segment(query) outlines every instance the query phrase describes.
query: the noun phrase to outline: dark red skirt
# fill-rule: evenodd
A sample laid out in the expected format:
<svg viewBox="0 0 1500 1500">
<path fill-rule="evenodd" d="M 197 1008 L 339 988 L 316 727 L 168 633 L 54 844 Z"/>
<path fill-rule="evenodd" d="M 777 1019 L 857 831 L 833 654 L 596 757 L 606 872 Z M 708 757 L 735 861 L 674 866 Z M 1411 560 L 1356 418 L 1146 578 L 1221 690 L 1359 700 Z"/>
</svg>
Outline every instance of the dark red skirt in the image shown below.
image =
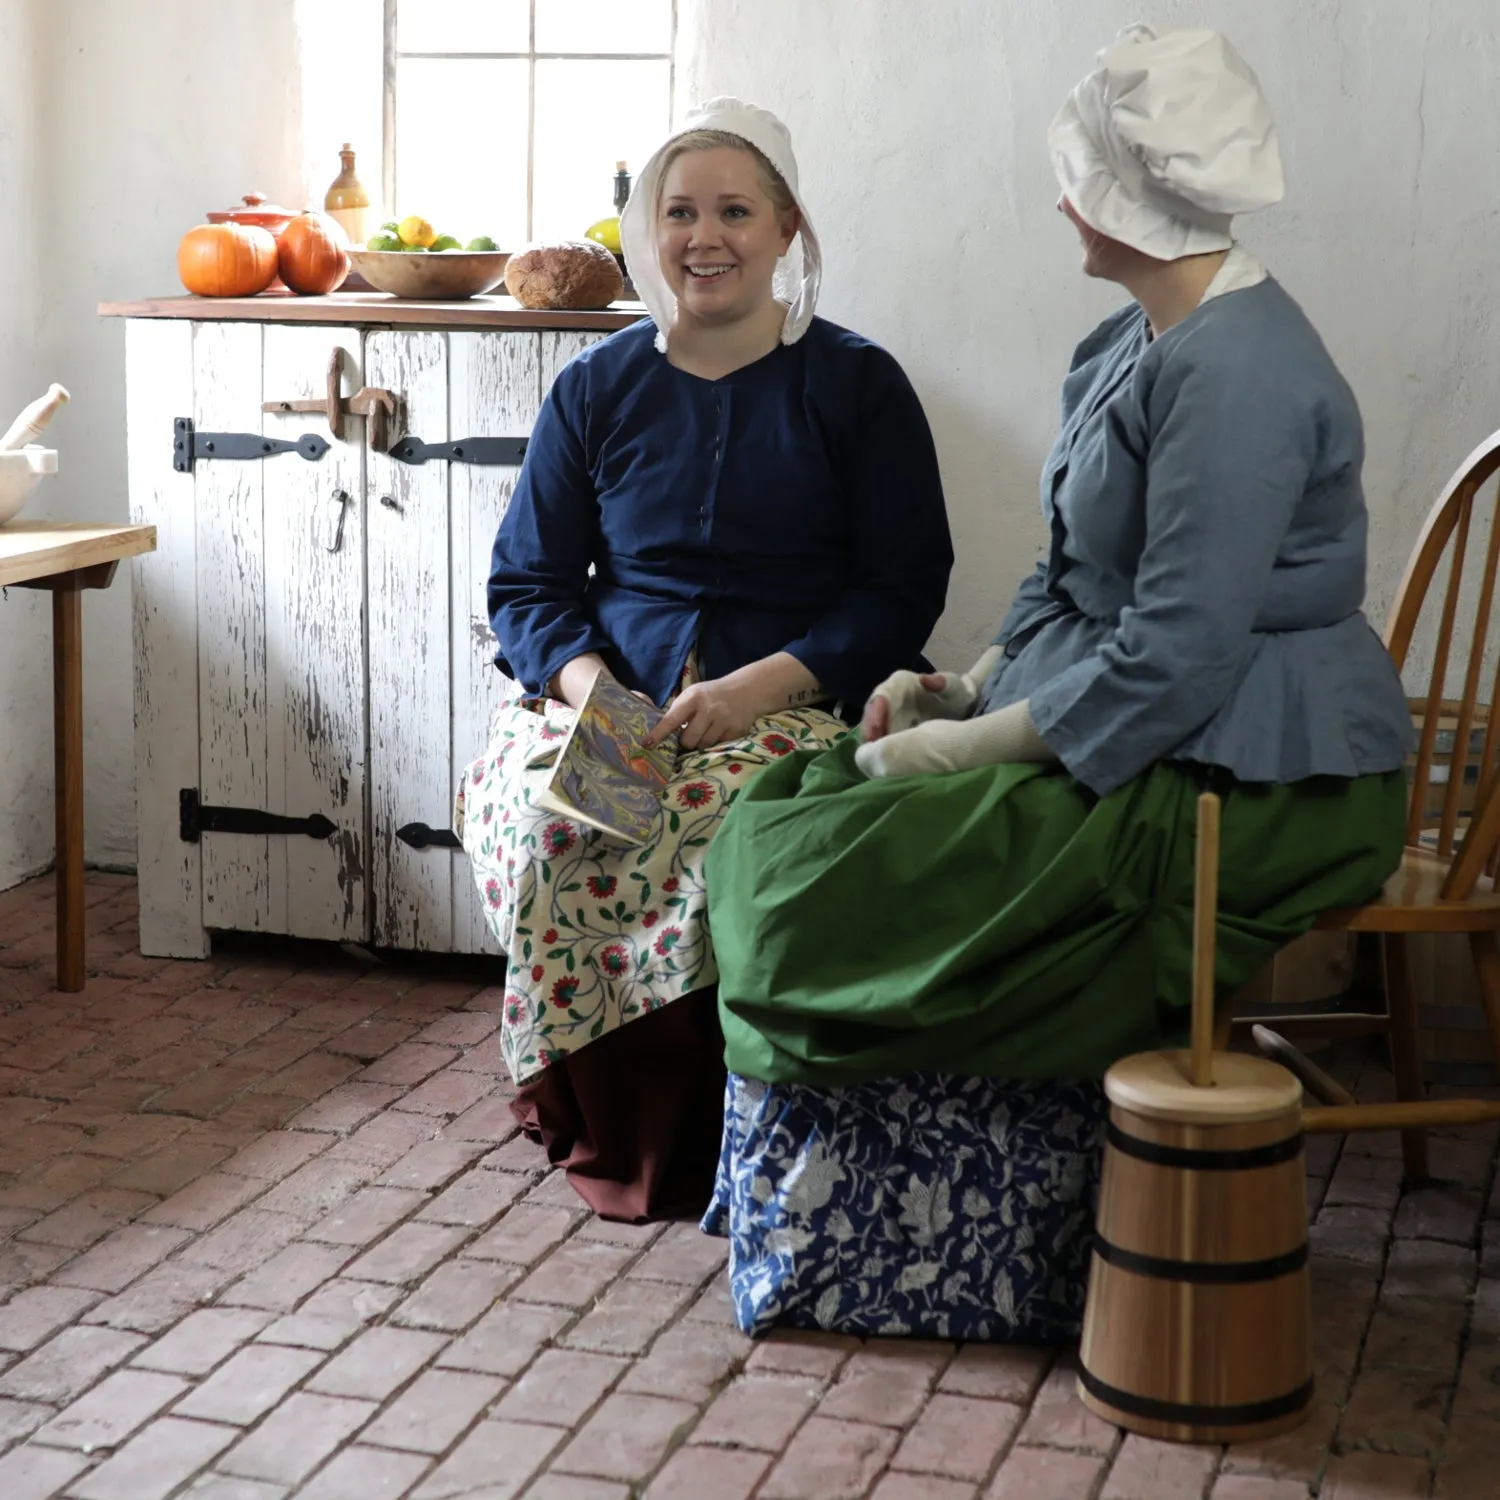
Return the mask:
<svg viewBox="0 0 1500 1500">
<path fill-rule="evenodd" d="M 520 1088 L 510 1108 L 528 1136 L 544 1145 L 551 1163 L 565 1167 L 568 1180 L 587 1204 L 603 1218 L 631 1223 L 700 1216 L 710 1199 L 721 1144 L 725 1071 L 715 989 L 698 990 L 569 1054 Z"/>
</svg>

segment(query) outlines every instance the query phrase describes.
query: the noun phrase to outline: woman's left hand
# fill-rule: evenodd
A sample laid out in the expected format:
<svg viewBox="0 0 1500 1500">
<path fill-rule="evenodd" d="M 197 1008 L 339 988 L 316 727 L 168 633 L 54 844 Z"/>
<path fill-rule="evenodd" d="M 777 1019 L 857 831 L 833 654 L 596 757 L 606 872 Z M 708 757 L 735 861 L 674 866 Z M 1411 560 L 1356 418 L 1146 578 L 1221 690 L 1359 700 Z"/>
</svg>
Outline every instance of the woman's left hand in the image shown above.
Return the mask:
<svg viewBox="0 0 1500 1500">
<path fill-rule="evenodd" d="M 766 710 L 761 694 L 752 684 L 736 683 L 733 676 L 696 683 L 669 702 L 660 721 L 647 738 L 647 746 L 655 745 L 674 731 L 679 731 L 681 745 L 686 749 L 694 750 L 728 742 L 747 735 L 758 717 Z"/>
</svg>

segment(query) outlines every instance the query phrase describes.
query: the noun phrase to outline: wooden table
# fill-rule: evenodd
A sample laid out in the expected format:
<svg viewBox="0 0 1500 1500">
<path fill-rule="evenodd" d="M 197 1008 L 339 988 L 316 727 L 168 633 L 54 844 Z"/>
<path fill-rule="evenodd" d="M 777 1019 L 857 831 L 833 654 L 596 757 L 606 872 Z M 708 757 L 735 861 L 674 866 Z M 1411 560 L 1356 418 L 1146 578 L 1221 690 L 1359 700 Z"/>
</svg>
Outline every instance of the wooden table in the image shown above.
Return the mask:
<svg viewBox="0 0 1500 1500">
<path fill-rule="evenodd" d="M 85 986 L 85 940 L 83 886 L 84 834 L 81 590 L 109 586 L 120 559 L 156 550 L 155 526 L 112 526 L 78 522 L 14 521 L 0 527 L 0 588 L 15 585 L 51 590 L 53 597 L 53 639 L 57 901 L 57 989 L 78 992 Z"/>
</svg>

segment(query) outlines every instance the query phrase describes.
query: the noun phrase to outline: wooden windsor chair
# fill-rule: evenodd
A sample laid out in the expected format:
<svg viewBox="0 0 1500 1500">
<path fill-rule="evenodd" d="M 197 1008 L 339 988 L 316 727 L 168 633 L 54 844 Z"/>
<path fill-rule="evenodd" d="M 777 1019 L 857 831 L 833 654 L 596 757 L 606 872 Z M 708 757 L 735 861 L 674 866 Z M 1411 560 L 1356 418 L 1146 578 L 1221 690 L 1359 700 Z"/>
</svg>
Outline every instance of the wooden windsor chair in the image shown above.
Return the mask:
<svg viewBox="0 0 1500 1500">
<path fill-rule="evenodd" d="M 1486 684 L 1482 681 L 1500 562 L 1500 496 L 1481 503 L 1481 491 L 1500 471 L 1500 431 L 1474 449 L 1456 471 L 1427 515 L 1394 602 L 1383 639 L 1399 671 L 1403 671 L 1445 554 L 1448 560 L 1426 695 L 1409 701 L 1421 728 L 1411 787 L 1403 862 L 1376 899 L 1365 906 L 1329 911 L 1316 924 L 1321 928 L 1380 936 L 1385 1015 L 1309 1017 L 1271 1023 L 1289 1035 L 1387 1032 L 1398 1103 L 1358 1107 L 1287 1044 L 1260 1034 L 1256 1040 L 1295 1069 L 1313 1092 L 1347 1113 L 1349 1128 L 1400 1128 L 1406 1176 L 1417 1180 L 1427 1175 L 1426 1127 L 1500 1117 L 1500 1105 L 1490 1101 L 1425 1101 L 1421 1047 L 1408 953 L 1408 938 L 1419 933 L 1466 935 L 1473 958 L 1495 1065 L 1500 1070 L 1500 895 L 1494 882 L 1500 857 L 1500 713 L 1490 713 L 1500 699 L 1500 656 Z M 1440 726 L 1452 725 L 1453 747 L 1444 782 L 1434 776 Z M 1471 551 L 1482 554 L 1477 590 L 1463 588 Z M 1461 697 L 1445 697 L 1446 685 L 1462 676 Z M 1460 604 L 1472 618 L 1460 626 Z"/>
</svg>

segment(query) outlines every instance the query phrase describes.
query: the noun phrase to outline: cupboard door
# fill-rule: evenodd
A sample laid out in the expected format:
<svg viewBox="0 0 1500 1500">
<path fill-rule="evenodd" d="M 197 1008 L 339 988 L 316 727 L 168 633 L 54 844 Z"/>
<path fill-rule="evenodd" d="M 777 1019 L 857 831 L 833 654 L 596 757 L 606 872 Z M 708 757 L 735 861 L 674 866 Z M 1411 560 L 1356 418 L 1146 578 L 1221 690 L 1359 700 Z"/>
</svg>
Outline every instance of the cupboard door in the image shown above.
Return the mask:
<svg viewBox="0 0 1500 1500">
<path fill-rule="evenodd" d="M 438 459 L 408 465 L 371 451 L 367 464 L 371 870 L 373 940 L 381 946 L 451 951 L 454 860 L 435 847 L 415 848 L 395 836 L 402 827 L 415 821 L 439 831 L 450 827 L 453 788 L 450 774 L 451 684 L 449 463 Z M 431 442 L 449 441 L 447 337 L 440 332 L 372 331 L 365 339 L 365 380 L 396 395 L 403 415 L 397 431 Z"/>
<path fill-rule="evenodd" d="M 270 838 L 268 853 L 273 930 L 303 937 L 365 942 L 369 935 L 366 859 L 367 793 L 364 447 L 362 419 L 346 419 L 343 441 L 334 440 L 325 414 L 266 413 L 265 435 L 292 440 L 312 431 L 331 441 L 329 451 L 315 463 L 290 454 L 265 461 L 264 496 L 268 810 L 297 817 L 320 813 L 336 826 L 327 840 L 295 835 Z M 356 329 L 273 323 L 265 329 L 263 389 L 267 402 L 326 398 L 330 360 L 342 350 L 344 396 L 360 389 L 360 338 Z"/>
<path fill-rule="evenodd" d="M 496 645 L 489 623 L 486 587 L 495 534 L 519 477 L 520 467 L 458 464 L 450 466 L 452 549 L 451 553 L 453 726 L 449 783 L 456 788 L 466 766 L 483 754 L 494 712 L 502 698 L 519 690 L 494 664 Z M 450 406 L 453 432 L 459 436 L 526 436 L 534 425 L 542 395 L 541 360 L 544 335 L 526 332 L 451 333 L 450 338 Z M 485 921 L 484 908 L 466 853 L 453 852 L 453 944 L 456 951 L 498 953 L 500 949 Z"/>
</svg>

